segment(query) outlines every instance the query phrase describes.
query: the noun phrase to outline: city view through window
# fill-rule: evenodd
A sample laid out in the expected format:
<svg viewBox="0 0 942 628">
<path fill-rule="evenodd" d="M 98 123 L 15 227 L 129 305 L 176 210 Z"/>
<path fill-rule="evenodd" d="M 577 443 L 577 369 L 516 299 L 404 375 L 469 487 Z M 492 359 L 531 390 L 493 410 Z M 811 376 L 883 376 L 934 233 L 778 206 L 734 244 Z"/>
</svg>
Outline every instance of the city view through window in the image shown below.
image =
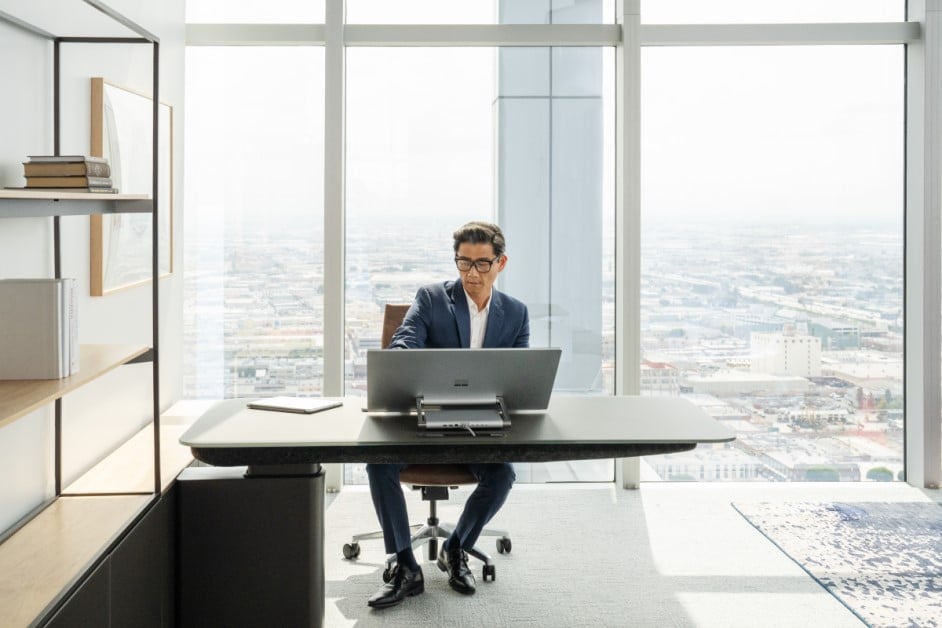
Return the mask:
<svg viewBox="0 0 942 628">
<path fill-rule="evenodd" d="M 727 446 L 699 446 L 691 452 L 647 458 L 659 478 L 678 480 L 901 480 L 903 441 L 902 315 L 902 232 L 862 227 L 850 230 L 822 229 L 813 231 L 777 226 L 738 226 L 734 232 L 707 226 L 681 225 L 645 233 L 642 281 L 642 394 L 684 396 L 737 432 L 737 441 Z"/>
<path fill-rule="evenodd" d="M 731 446 L 699 447 L 692 452 L 646 459 L 657 478 L 679 480 L 849 480 L 897 478 L 902 466 L 902 235 L 865 228 L 852 232 L 834 230 L 809 236 L 784 233 L 779 226 L 742 229 L 735 237 L 700 225 L 646 233 L 642 305 L 642 394 L 686 396 L 739 434 Z M 227 267 L 241 266 L 246 270 L 219 278 L 226 304 L 226 319 L 279 330 L 268 342 L 280 349 L 264 357 L 234 323 L 225 326 L 221 359 L 201 366 L 223 369 L 224 397 L 284 394 L 319 395 L 322 363 L 319 311 L 296 300 L 294 308 L 285 308 L 281 296 L 319 290 L 322 270 L 319 251 L 299 251 L 288 229 L 267 239 L 234 240 L 226 247 Z M 384 268 L 359 268 L 358 276 L 372 279 L 368 293 L 359 281 L 348 288 L 348 317 L 355 312 L 363 328 L 348 332 L 348 377 L 361 383 L 366 349 L 378 347 L 382 323 L 381 302 L 409 302 L 417 286 L 451 275 L 448 246 L 430 251 L 424 237 L 412 240 L 404 228 L 386 255 L 400 258 Z M 190 326 L 186 343 L 188 364 L 199 365 L 202 356 L 213 356 L 216 347 L 202 346 Z M 386 229 L 377 229 L 350 246 L 375 251 L 389 243 Z M 603 367 L 608 378 L 613 373 L 613 336 L 604 341 Z M 186 380 L 188 398 L 212 397 L 218 391 L 201 391 L 194 376 Z M 615 275 L 606 272 L 605 295 L 613 295 Z M 188 305 L 198 300 L 189 281 Z M 446 238 L 452 225 L 443 223 L 439 231 Z M 401 250 L 426 252 L 401 257 Z M 265 290 L 246 290 L 263 282 Z"/>
<path fill-rule="evenodd" d="M 903 51 L 901 46 L 656 48 L 642 50 L 642 393 L 685 395 L 738 433 L 737 441 L 727 446 L 697 448 L 691 452 L 647 459 L 659 478 L 686 480 L 899 480 L 903 462 Z"/>
<path fill-rule="evenodd" d="M 710 481 L 901 480 L 903 423 L 902 56 L 900 46 L 823 47 L 644 51 L 642 76 L 641 394 L 684 396 L 738 433 L 733 443 L 643 460 L 642 479 Z M 245 78 L 247 63 L 227 79 L 188 83 L 187 172 L 198 164 L 200 177 L 188 176 L 185 255 L 185 397 L 190 398 L 321 394 L 323 363 L 323 217 L 321 183 L 323 95 L 313 90 L 283 122 L 261 117 L 270 96 L 293 102 L 297 72 L 281 59 L 248 65 L 271 80 L 264 99 L 226 92 Z M 376 129 L 368 126 L 376 98 L 355 91 L 380 80 L 366 74 L 388 50 L 351 56 L 348 122 L 345 361 L 347 394 L 363 394 L 365 351 L 378 347 L 385 302 L 410 302 L 419 285 L 454 277 L 449 234 L 466 219 L 503 219 L 494 208 L 495 110 L 491 92 L 479 99 L 455 97 L 447 80 L 493 90 L 495 76 L 467 71 L 436 75 L 437 91 L 422 78 L 398 94 L 390 91 Z M 615 238 L 610 173 L 601 173 L 601 239 L 567 248 L 579 234 L 558 230 L 552 244 L 576 265 L 587 246 L 598 247 L 598 261 L 578 272 L 598 276 L 597 375 L 582 392 L 609 395 L 614 389 Z M 261 178 L 240 174 L 219 142 L 231 125 L 245 124 L 247 107 L 269 126 L 254 139 L 293 137 L 279 159 L 310 187 L 288 200 Z M 509 241 L 510 264 L 501 283 L 524 288 L 531 275 L 519 253 L 529 243 L 520 237 Z M 228 172 L 236 193 L 205 203 L 198 189 Z M 209 72 L 218 60 L 188 56 L 188 81 L 205 61 Z M 612 479 L 610 461 L 577 478 Z M 313 56 L 303 66 L 315 86 L 322 58 Z M 218 119 L 201 125 L 196 102 Z M 548 318 L 540 302 L 530 304 L 533 319 Z M 386 151 L 404 147 L 419 155 L 389 157 Z M 493 61 L 468 65 L 495 72 Z M 363 481 L 352 469 L 346 481 Z"/>
</svg>

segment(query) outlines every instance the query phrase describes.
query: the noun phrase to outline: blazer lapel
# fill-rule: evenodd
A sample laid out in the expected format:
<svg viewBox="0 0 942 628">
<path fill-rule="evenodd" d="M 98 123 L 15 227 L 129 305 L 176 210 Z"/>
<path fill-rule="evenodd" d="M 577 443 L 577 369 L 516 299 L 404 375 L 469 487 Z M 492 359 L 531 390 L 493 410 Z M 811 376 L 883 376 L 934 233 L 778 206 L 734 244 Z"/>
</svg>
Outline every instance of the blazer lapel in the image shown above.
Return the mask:
<svg viewBox="0 0 942 628">
<path fill-rule="evenodd" d="M 452 308 L 457 328 L 460 345 L 460 348 L 470 348 L 470 316 L 468 308 L 467 299 L 462 283 L 459 278 L 454 285 L 452 295 Z"/>
<path fill-rule="evenodd" d="M 496 289 L 492 289 L 491 299 L 483 343 L 483 348 L 493 348 L 497 347 L 504 316 L 500 294 Z"/>
</svg>

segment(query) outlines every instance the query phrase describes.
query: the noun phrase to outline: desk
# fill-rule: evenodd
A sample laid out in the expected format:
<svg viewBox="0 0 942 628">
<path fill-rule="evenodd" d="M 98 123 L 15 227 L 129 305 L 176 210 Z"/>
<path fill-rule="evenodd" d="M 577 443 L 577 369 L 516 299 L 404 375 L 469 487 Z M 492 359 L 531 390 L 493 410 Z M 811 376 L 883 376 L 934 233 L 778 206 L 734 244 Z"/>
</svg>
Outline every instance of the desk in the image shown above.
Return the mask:
<svg viewBox="0 0 942 628">
<path fill-rule="evenodd" d="M 215 468 L 189 469 L 180 475 L 181 503 L 181 625 L 207 624 L 234 626 L 258 624 L 263 618 L 272 624 L 322 626 L 324 614 L 323 491 L 322 463 L 351 462 L 389 462 L 436 463 L 513 461 L 526 462 L 629 457 L 690 450 L 700 443 L 732 442 L 735 435 L 687 401 L 679 398 L 554 396 L 546 413 L 512 415 L 512 425 L 499 436 L 431 436 L 417 430 L 414 417 L 371 416 L 362 412 L 364 398 L 347 398 L 341 407 L 308 415 L 245 409 L 246 399 L 225 400 L 208 411 L 180 438 L 198 460 L 220 467 L 248 466 L 247 472 Z"/>
</svg>

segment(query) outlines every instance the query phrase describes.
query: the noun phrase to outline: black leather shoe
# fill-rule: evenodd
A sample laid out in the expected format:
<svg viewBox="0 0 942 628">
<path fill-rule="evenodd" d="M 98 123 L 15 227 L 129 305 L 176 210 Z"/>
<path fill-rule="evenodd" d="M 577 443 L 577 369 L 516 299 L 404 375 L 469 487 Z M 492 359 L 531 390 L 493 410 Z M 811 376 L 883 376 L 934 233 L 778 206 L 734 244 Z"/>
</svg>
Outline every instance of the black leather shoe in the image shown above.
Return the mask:
<svg viewBox="0 0 942 628">
<path fill-rule="evenodd" d="M 368 606 L 378 609 L 382 609 L 398 605 L 407 597 L 418 595 L 424 592 L 424 580 L 421 567 L 415 571 L 398 564 L 395 569 L 395 573 L 391 581 L 387 583 L 368 600 Z"/>
<path fill-rule="evenodd" d="M 451 588 L 460 593 L 469 595 L 475 593 L 476 587 L 475 579 L 468 566 L 467 561 L 467 554 L 461 549 L 450 550 L 446 551 L 444 547 L 441 550 L 437 560 L 437 565 L 443 572 L 447 572 L 449 576 L 449 584 Z"/>
</svg>

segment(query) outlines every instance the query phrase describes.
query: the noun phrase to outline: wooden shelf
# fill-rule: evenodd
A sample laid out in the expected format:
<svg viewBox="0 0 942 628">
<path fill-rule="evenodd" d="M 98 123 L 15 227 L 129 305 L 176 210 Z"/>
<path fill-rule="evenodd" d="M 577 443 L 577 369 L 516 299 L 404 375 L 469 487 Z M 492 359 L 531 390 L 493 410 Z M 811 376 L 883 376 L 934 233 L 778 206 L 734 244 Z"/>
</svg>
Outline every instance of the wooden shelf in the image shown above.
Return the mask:
<svg viewBox="0 0 942 628">
<path fill-rule="evenodd" d="M 66 488 L 63 494 L 118 492 L 152 492 L 154 488 L 153 457 L 153 424 L 151 423 L 136 434 Z M 193 461 L 190 448 L 179 443 L 179 438 L 190 424 L 168 423 L 162 418 L 160 430 L 161 486 L 164 492 L 181 471 Z"/>
<path fill-rule="evenodd" d="M 149 196 L 140 194 L 107 194 L 83 192 L 64 192 L 52 190 L 24 189 L 2 189 L 0 193 L 0 218 L 32 217 L 126 213 L 151 213 L 153 205 Z"/>
<path fill-rule="evenodd" d="M 0 545 L 0 607 L 3 611 L 2 625 L 6 627 L 30 626 L 72 586 L 109 548 L 113 543 L 152 500 L 152 496 L 127 495 L 100 497 L 63 497 L 58 499 Z"/>
<path fill-rule="evenodd" d="M 111 370 L 147 352 L 149 348 L 145 346 L 133 345 L 80 345 L 80 370 L 67 378 L 44 380 L 0 380 L 0 427 L 6 425 L 72 391 Z"/>
</svg>

